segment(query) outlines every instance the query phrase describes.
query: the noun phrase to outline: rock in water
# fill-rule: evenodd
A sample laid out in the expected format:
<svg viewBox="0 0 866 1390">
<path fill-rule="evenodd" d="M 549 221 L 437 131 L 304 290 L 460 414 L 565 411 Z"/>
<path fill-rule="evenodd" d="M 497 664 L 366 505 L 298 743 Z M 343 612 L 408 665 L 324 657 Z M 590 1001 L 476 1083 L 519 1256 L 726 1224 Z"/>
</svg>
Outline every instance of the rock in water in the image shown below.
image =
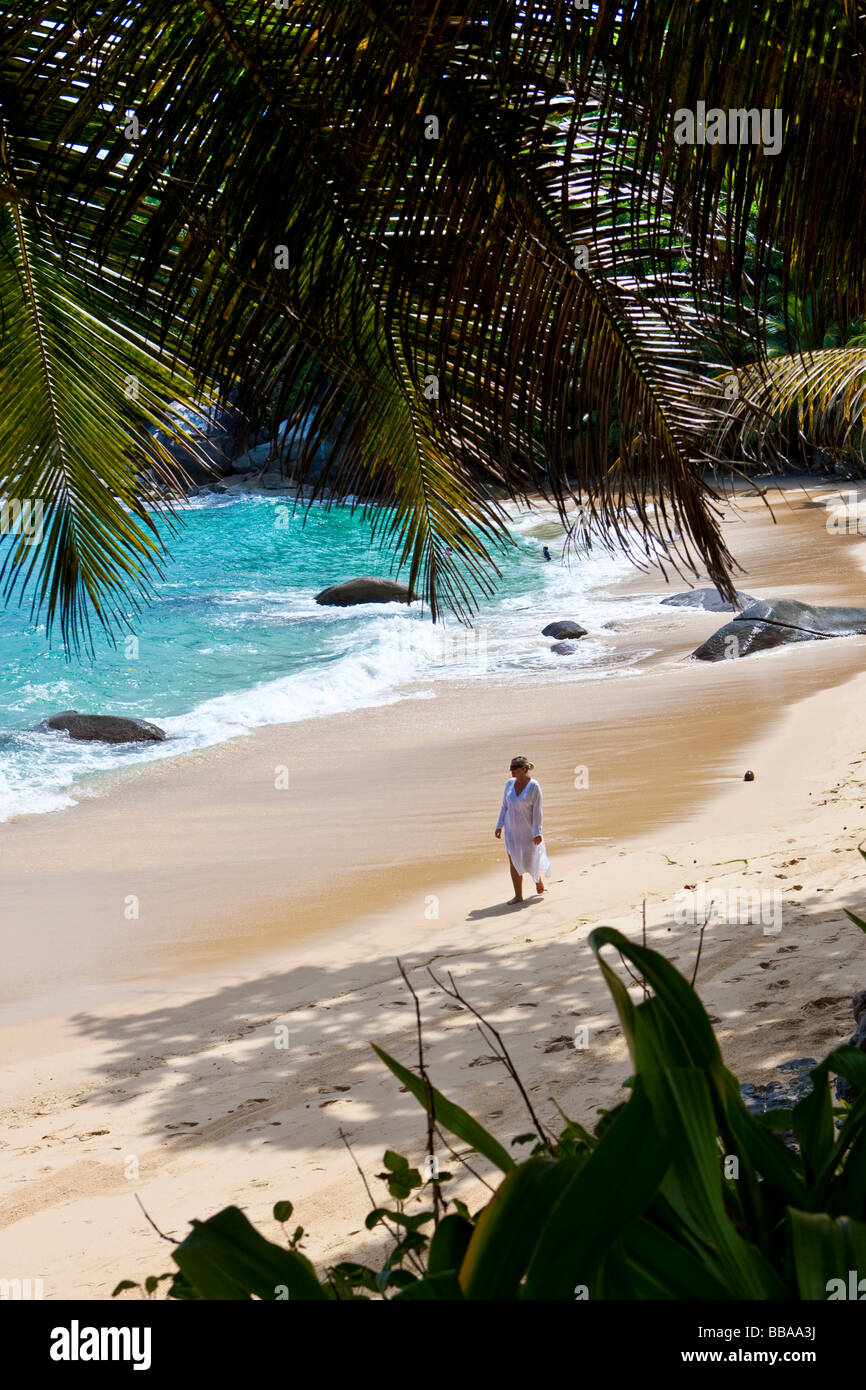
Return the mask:
<svg viewBox="0 0 866 1390">
<path fill-rule="evenodd" d="M 549 623 L 542 631 L 542 635 L 560 639 L 568 639 L 579 638 L 587 634 L 587 630 L 577 623 L 572 621 L 565 620 Z"/>
<path fill-rule="evenodd" d="M 399 602 L 408 604 L 414 601 L 415 597 L 406 585 L 386 578 L 363 576 L 328 587 L 316 595 L 315 600 L 318 604 L 328 606 L 350 606 L 371 603 Z"/>
<path fill-rule="evenodd" d="M 72 739 L 84 741 L 101 741 L 109 743 L 164 741 L 167 737 L 164 731 L 153 723 L 141 719 L 91 714 L 82 714 L 74 710 L 68 710 L 50 716 L 37 727 L 41 731 L 66 731 Z"/>
<path fill-rule="evenodd" d="M 757 600 L 742 612 L 743 620 L 762 621 L 800 629 L 815 636 L 842 636 L 866 632 L 866 609 L 851 607 L 817 607 L 789 598 L 767 601 Z"/>
<path fill-rule="evenodd" d="M 796 629 L 762 623 L 733 620 L 720 629 L 690 655 L 697 659 L 714 662 L 735 657 L 742 657 L 764 650 L 803 641 L 817 640 L 815 634 Z"/>
<path fill-rule="evenodd" d="M 691 654 L 698 660 L 716 661 L 749 655 L 759 651 L 799 642 L 866 633 L 866 609 L 842 607 L 815 607 L 793 599 L 783 598 L 769 601 L 756 600 L 742 611 L 739 615 L 721 628 Z"/>
<path fill-rule="evenodd" d="M 752 596 L 736 591 L 737 604 L 736 608 L 722 597 L 716 588 L 701 588 L 667 597 L 661 600 L 662 605 L 698 608 L 710 612 L 730 612 L 739 611 L 759 601 Z"/>
<path fill-rule="evenodd" d="M 551 651 L 563 655 L 568 655 L 574 653 L 577 649 L 575 642 L 564 641 L 555 643 L 551 648 Z"/>
</svg>

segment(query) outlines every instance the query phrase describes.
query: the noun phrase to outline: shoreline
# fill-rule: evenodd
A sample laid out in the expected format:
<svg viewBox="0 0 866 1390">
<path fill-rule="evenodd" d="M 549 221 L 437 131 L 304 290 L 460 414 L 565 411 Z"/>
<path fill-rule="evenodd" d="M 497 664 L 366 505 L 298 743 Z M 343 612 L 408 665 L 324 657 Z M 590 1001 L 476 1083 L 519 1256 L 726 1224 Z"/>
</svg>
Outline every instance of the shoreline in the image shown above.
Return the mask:
<svg viewBox="0 0 866 1390">
<path fill-rule="evenodd" d="M 8 1019 L 56 1013 L 51 997 L 63 997 L 66 1008 L 110 998 L 126 984 L 253 958 L 262 960 L 330 929 L 351 933 L 356 921 L 492 868 L 502 856 L 491 832 L 512 751 L 530 752 L 544 789 L 549 852 L 554 860 L 580 844 L 588 854 L 606 842 L 635 843 L 644 833 L 701 812 L 720 791 L 742 779 L 749 744 L 773 730 L 788 708 L 820 689 L 838 686 L 863 668 L 863 638 L 802 644 L 714 666 L 685 658 L 725 617 L 677 607 L 664 611 L 645 632 L 643 619 L 624 624 L 607 639 L 618 652 L 653 647 L 641 674 L 516 686 L 497 681 L 439 682 L 435 700 L 406 699 L 320 718 L 254 729 L 246 736 L 123 771 L 106 791 L 47 815 L 24 817 L 0 826 L 7 970 L 0 1001 Z M 816 532 L 815 502 L 797 494 L 769 533 L 760 498 L 740 500 L 742 515 L 727 522 L 760 596 L 795 591 L 814 602 L 855 601 L 866 589 L 856 543 Z M 637 572 L 614 587 L 628 596 L 659 592 L 658 576 Z M 815 548 L 823 540 L 837 573 L 815 583 Z M 17 931 L 20 921 L 36 924 L 38 934 Z M 280 768 L 291 785 L 276 789 Z"/>
<path fill-rule="evenodd" d="M 866 981 L 866 939 L 842 914 L 843 905 L 863 913 L 866 875 L 854 842 L 866 836 L 866 750 L 849 740 L 859 726 L 866 675 L 802 701 L 764 742 L 755 783 L 729 787 L 706 812 L 638 845 L 558 856 L 547 896 L 504 908 L 505 876 L 499 868 L 441 889 L 438 918 L 418 928 L 399 905 L 340 940 L 333 933 L 299 944 L 266 964 L 254 961 L 139 989 L 139 995 L 73 1018 L 4 1030 L 3 1094 L 8 1147 L 0 1158 L 7 1195 L 0 1206 L 0 1264 L 7 1269 L 16 1250 L 38 1250 L 47 1297 L 106 1298 L 117 1279 L 162 1272 L 163 1252 L 135 1202 L 135 1192 L 160 1227 L 182 1238 L 187 1222 L 236 1201 L 269 1236 L 272 1202 L 289 1198 L 310 1235 L 306 1251 L 316 1263 L 371 1256 L 377 1240 L 362 1227 L 369 1204 L 337 1131 L 342 1127 L 371 1181 L 386 1146 L 419 1161 L 424 1143 L 423 1115 L 369 1050 L 372 1040 L 409 1065 L 416 1052 L 414 1013 L 395 964 L 399 955 L 421 996 L 428 1064 L 437 1086 L 507 1141 L 527 1125 L 514 1089 L 487 1058 L 470 1018 L 452 1009 L 425 974 L 429 962 L 442 978 L 452 969 L 461 988 L 502 1033 L 531 1094 L 549 1119 L 551 1095 L 578 1121 L 592 1125 L 629 1073 L 625 1044 L 585 936 L 597 924 L 640 935 L 640 901 L 647 900 L 647 940 L 689 975 L 695 958 L 696 929 L 675 925 L 675 902 L 685 882 L 704 882 L 715 890 L 743 885 L 784 895 L 782 933 L 766 937 L 758 925 L 712 925 L 707 929 L 696 987 L 716 1026 L 726 1063 L 742 1081 L 766 1082 L 780 1061 L 824 1054 L 849 1031 L 850 995 Z M 804 786 L 792 805 L 784 770 L 810 736 Z M 477 1203 L 484 1188 L 461 1174 L 453 1193 Z M 590 1029 L 590 1048 L 576 1054 L 569 1039 L 577 1020 Z M 833 738 L 828 749 L 814 729 L 833 718 Z M 289 1029 L 289 1052 L 275 1050 L 278 1027 Z M 82 1250 L 82 1228 L 99 1237 Z"/>
<path fill-rule="evenodd" d="M 362 1227 L 369 1203 L 337 1131 L 342 1127 L 371 1182 L 387 1146 L 420 1160 L 424 1115 L 370 1051 L 375 1041 L 408 1065 L 416 1060 L 415 1016 L 395 962 L 400 957 L 419 991 L 434 1083 L 507 1143 L 527 1125 L 514 1090 L 487 1056 L 470 1019 L 450 1005 L 425 973 L 452 969 L 465 994 L 504 1033 L 521 1075 L 548 1118 L 550 1096 L 590 1128 L 629 1072 L 624 1042 L 586 935 L 600 924 L 638 935 L 645 899 L 648 942 L 690 975 L 698 933 L 675 916 L 686 883 L 780 896 L 782 932 L 766 936 L 759 925 L 710 924 L 696 985 L 718 1031 L 726 1063 L 744 1081 L 765 1082 L 779 1060 L 824 1054 L 850 1031 L 850 998 L 866 981 L 866 938 L 841 912 L 866 908 L 866 868 L 856 848 L 866 835 L 863 638 L 806 644 L 714 666 L 681 661 L 725 616 L 673 608 L 648 645 L 659 648 L 644 674 L 515 693 L 494 685 L 265 729 L 243 739 L 154 765 L 104 798 L 2 827 L 8 1003 L 0 1030 L 6 1146 L 0 1153 L 0 1273 L 43 1276 L 46 1298 L 106 1298 L 119 1279 L 163 1272 L 163 1249 L 134 1201 L 136 1192 L 160 1229 L 182 1237 L 187 1223 L 235 1202 L 273 1239 L 272 1203 L 291 1199 L 315 1263 L 369 1256 L 379 1239 Z M 791 509 L 767 535 L 751 498 L 733 527 L 751 573 L 742 588 L 832 603 L 866 589 L 857 546 L 828 537 L 808 504 Z M 553 867 L 547 895 L 510 909 L 507 865 L 492 831 L 511 754 L 530 754 L 545 792 L 545 834 Z M 477 1203 L 484 1188 L 461 1172 L 452 1193 Z M 570 1037 L 578 1020 L 591 1030 L 588 1051 L 576 1053 Z M 274 791 L 275 764 L 292 767 L 288 793 Z M 625 648 L 643 637 L 630 629 L 613 636 Z M 140 902 L 137 920 L 122 915 L 129 894 Z M 659 588 L 656 576 L 637 576 L 629 586 Z M 576 765 L 588 767 L 589 786 L 574 786 Z M 289 1028 L 289 1050 L 274 1045 L 277 1028 Z"/>
</svg>

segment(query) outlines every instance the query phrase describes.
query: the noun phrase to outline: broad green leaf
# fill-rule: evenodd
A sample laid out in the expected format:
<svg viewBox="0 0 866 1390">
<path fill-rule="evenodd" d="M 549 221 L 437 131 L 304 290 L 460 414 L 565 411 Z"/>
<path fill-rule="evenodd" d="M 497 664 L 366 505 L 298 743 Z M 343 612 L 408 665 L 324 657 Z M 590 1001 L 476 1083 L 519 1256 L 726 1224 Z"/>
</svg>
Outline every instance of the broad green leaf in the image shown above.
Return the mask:
<svg viewBox="0 0 866 1390">
<path fill-rule="evenodd" d="M 788 1215 L 794 1270 L 801 1299 L 827 1301 L 832 1293 L 836 1299 L 850 1297 L 849 1282 L 853 1270 L 855 1288 L 859 1279 L 866 1276 L 866 1224 L 843 1217 L 834 1219 L 823 1213 L 808 1213 L 789 1208 Z"/>
<path fill-rule="evenodd" d="M 514 1160 L 499 1142 L 462 1108 L 446 1099 L 436 1088 L 431 1088 L 436 1119 L 439 1124 L 465 1142 L 505 1173 L 516 1167 Z M 374 1051 L 426 1110 L 427 1092 L 423 1080 L 394 1059 L 376 1044 L 371 1044 Z"/>
<path fill-rule="evenodd" d="M 555 1159 L 540 1155 L 527 1160 L 501 1182 L 478 1220 L 460 1270 L 460 1280 L 466 1299 L 515 1299 L 536 1244 L 554 1205 L 573 1177 L 577 1167 L 575 1160 Z"/>
<path fill-rule="evenodd" d="M 711 1101 L 710 1089 L 705 1073 L 699 1068 L 669 1068 L 664 1071 L 643 1073 L 642 1078 L 652 1109 L 654 1123 L 667 1144 L 694 1231 L 716 1254 L 708 1260 L 709 1268 L 731 1291 L 731 1296 L 748 1299 L 785 1296 L 778 1279 L 756 1248 L 745 1241 L 735 1230 L 725 1205 L 722 1172 L 723 1155 L 719 1149 L 717 1124 Z"/>
<path fill-rule="evenodd" d="M 209 1299 L 247 1300 L 253 1296 L 266 1300 L 276 1300 L 278 1288 L 286 1287 L 291 1299 L 312 1300 L 324 1299 L 326 1295 L 309 1261 L 299 1253 L 278 1246 L 266 1240 L 237 1207 L 229 1207 L 203 1222 L 194 1221 L 192 1231 L 172 1254 L 181 1271 L 202 1297 Z"/>
<path fill-rule="evenodd" d="M 602 961 L 601 950 L 606 944 L 615 947 L 646 981 L 658 1002 L 659 1026 L 662 1018 L 681 1049 L 679 1062 L 707 1068 L 722 1073 L 722 1059 L 712 1026 L 697 995 L 679 971 L 660 953 L 637 945 L 613 928 L 600 928 L 590 933 L 588 939 L 614 996 L 634 1057 L 634 1007 L 619 977 Z"/>
<path fill-rule="evenodd" d="M 692 1247 L 675 1238 L 656 1223 L 640 1217 L 627 1228 L 620 1243 L 633 1281 L 632 1297 L 711 1301 L 728 1299 L 733 1296 L 724 1281 L 712 1272 L 706 1259 L 696 1255 Z"/>
<path fill-rule="evenodd" d="M 636 1218 L 641 1215 L 657 1191 L 673 1155 L 657 1128 L 642 1080 L 638 1076 L 630 1099 L 595 1149 L 552 1206 L 534 1249 L 522 1297 L 528 1299 L 572 1299 L 575 1285 L 591 1285 L 596 1270 L 606 1251 Z"/>
<path fill-rule="evenodd" d="M 427 1258 L 427 1274 L 430 1276 L 449 1271 L 459 1272 L 469 1243 L 473 1236 L 474 1226 L 462 1216 L 456 1213 L 446 1215 L 440 1220 L 431 1238 Z"/>
<path fill-rule="evenodd" d="M 805 1178 L 808 1186 L 813 1186 L 817 1175 L 822 1169 L 834 1147 L 835 1133 L 829 1084 L 826 1066 L 819 1066 L 811 1071 L 812 1089 L 793 1109 L 793 1129 L 803 1158 Z"/>
</svg>

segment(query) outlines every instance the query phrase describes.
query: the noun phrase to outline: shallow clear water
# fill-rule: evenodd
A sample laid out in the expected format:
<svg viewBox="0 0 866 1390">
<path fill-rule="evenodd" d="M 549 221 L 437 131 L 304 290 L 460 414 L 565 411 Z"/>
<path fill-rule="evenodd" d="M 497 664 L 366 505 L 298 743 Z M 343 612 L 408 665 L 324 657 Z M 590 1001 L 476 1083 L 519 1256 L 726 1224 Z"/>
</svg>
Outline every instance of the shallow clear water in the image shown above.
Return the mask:
<svg viewBox="0 0 866 1390">
<path fill-rule="evenodd" d="M 626 559 L 595 552 L 567 568 L 558 562 L 562 540 L 553 540 L 552 516 L 524 513 L 512 526 L 516 545 L 497 556 L 502 575 L 494 599 L 484 602 L 471 631 L 452 620 L 433 626 L 423 605 L 378 605 L 341 609 L 316 606 L 313 595 L 326 585 L 359 574 L 389 574 L 389 556 L 370 543 L 369 525 L 345 507 L 296 512 L 269 498 L 221 499 L 197 499 L 184 510 L 184 526 L 169 539 L 171 556 L 151 607 L 136 622 L 137 654 L 121 639 L 117 649 L 100 640 L 95 659 L 67 659 L 60 648 L 48 650 L 43 628 L 27 626 L 26 610 L 0 612 L 0 818 L 58 809 L 75 801 L 81 778 L 220 742 L 263 724 L 293 721 L 406 698 L 432 698 L 441 679 L 575 680 L 612 675 L 623 666 L 601 628 L 604 621 L 658 611 L 657 600 L 591 598 L 588 591 L 634 571 Z M 47 715 L 65 708 L 151 718 L 171 736 L 163 744 L 108 746 L 71 742 L 66 735 L 37 733 L 32 727 Z M 552 654 L 539 629 L 552 619 L 572 617 L 590 630 L 569 659 Z M 555 557 L 553 564 L 542 560 L 539 526 Z M 633 666 L 652 649 L 631 656 Z"/>
</svg>

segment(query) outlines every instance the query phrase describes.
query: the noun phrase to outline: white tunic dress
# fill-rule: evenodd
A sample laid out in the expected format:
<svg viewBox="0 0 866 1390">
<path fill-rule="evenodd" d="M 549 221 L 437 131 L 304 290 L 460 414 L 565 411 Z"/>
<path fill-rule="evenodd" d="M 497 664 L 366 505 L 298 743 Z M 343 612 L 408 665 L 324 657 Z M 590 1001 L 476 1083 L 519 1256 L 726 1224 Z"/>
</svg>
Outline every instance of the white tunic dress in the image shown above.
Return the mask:
<svg viewBox="0 0 866 1390">
<path fill-rule="evenodd" d="M 543 838 L 539 846 L 533 843 L 534 837 L 542 834 L 542 793 L 539 784 L 531 777 L 520 796 L 516 791 L 514 778 L 510 778 L 506 784 L 496 829 L 504 828 L 505 846 L 517 873 L 528 873 L 536 883 L 550 867 Z"/>
</svg>

